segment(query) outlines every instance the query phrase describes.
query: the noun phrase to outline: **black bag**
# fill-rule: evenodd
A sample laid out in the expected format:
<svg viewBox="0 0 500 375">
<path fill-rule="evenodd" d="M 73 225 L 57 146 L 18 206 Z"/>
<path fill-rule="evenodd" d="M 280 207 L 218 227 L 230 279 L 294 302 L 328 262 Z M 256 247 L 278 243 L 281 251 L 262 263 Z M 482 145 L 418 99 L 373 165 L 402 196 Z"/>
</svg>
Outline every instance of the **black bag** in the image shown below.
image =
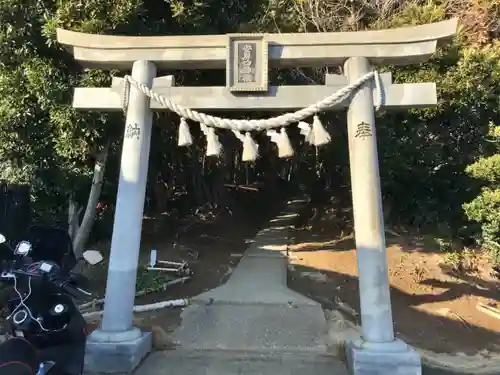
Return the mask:
<svg viewBox="0 0 500 375">
<path fill-rule="evenodd" d="M 37 373 L 39 366 L 39 359 L 36 350 L 33 345 L 23 338 L 13 338 L 0 345 L 0 375 L 34 375 Z"/>
</svg>

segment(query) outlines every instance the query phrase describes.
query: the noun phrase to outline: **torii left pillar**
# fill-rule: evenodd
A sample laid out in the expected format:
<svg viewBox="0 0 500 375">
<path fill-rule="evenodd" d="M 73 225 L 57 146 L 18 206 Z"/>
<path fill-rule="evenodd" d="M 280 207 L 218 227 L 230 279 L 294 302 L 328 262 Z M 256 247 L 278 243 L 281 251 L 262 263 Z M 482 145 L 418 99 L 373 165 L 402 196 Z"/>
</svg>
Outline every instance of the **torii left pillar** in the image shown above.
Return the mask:
<svg viewBox="0 0 500 375">
<path fill-rule="evenodd" d="M 152 350 L 152 334 L 144 332 L 133 326 L 133 308 L 136 289 L 136 283 L 148 167 L 152 126 L 152 112 L 149 98 L 134 87 L 130 87 L 124 134 L 119 181 L 112 239 L 103 317 L 100 328 L 91 334 L 87 342 L 85 362 L 85 370 L 89 372 L 114 373 L 128 373 L 134 370 L 145 356 Z M 135 80 L 151 88 L 157 70 L 155 65 L 148 61 L 137 61 L 133 64 L 132 76 Z"/>
</svg>

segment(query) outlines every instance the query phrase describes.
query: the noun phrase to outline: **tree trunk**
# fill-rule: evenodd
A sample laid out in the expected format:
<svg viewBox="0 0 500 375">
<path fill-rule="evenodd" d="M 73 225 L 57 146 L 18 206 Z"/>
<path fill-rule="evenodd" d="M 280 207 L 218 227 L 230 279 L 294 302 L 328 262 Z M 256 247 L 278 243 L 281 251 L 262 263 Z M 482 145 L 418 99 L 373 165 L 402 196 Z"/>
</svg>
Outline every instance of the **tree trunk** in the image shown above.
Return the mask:
<svg viewBox="0 0 500 375">
<path fill-rule="evenodd" d="M 80 226 L 79 219 L 82 209 L 79 205 L 74 199 L 73 195 L 69 198 L 68 219 L 68 231 L 70 238 L 74 241 L 78 232 Z"/>
<path fill-rule="evenodd" d="M 105 170 L 105 165 L 107 160 L 109 148 L 109 141 L 108 143 L 96 159 L 92 184 L 83 219 L 77 233 L 73 240 L 73 249 L 76 257 L 80 258 L 84 252 L 84 248 L 90 234 L 93 223 L 95 219 L 96 210 L 102 187 Z"/>
</svg>

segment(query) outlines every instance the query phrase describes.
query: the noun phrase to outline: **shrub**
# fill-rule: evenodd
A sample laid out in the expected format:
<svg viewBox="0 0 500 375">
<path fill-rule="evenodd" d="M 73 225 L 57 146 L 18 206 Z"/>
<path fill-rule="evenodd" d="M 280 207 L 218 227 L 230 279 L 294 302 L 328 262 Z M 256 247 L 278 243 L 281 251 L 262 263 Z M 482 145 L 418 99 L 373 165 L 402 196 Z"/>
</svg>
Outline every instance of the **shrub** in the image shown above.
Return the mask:
<svg viewBox="0 0 500 375">
<path fill-rule="evenodd" d="M 477 237 L 478 243 L 485 247 L 490 253 L 495 264 L 500 264 L 500 184 L 500 126 L 491 124 L 490 128 L 489 137 L 490 142 L 499 153 L 494 154 L 490 156 L 480 158 L 474 163 L 466 168 L 466 173 L 470 176 L 481 181 L 485 184 L 482 188 L 480 194 L 470 202 L 463 205 L 466 214 L 469 219 L 480 224 L 481 229 Z"/>
</svg>

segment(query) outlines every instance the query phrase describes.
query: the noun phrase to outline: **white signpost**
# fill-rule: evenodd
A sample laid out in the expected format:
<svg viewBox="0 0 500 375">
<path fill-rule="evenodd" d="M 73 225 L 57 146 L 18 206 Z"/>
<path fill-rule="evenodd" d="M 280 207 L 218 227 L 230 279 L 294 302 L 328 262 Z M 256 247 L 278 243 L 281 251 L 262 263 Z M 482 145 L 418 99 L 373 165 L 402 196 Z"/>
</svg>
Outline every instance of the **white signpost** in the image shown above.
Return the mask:
<svg viewBox="0 0 500 375">
<path fill-rule="evenodd" d="M 153 111 L 171 110 L 181 115 L 179 146 L 190 145 L 190 136 L 186 118 L 199 122 L 207 139 L 207 154 L 216 155 L 220 148 L 215 128 L 231 129 L 243 144 L 245 161 L 257 157 L 257 148 L 250 132 L 267 130 L 271 138 L 278 145 L 280 156 L 285 157 L 291 154 L 285 127 L 298 121 L 308 141 L 316 145 L 326 144 L 330 139 L 316 116 L 324 111 L 347 108 L 349 145 L 355 234 L 358 263 L 362 332 L 362 341 L 349 343 L 347 350 L 350 371 L 356 375 L 388 374 L 411 375 L 420 374 L 420 357 L 409 346 L 394 337 L 383 222 L 374 110 L 379 107 L 389 110 L 433 106 L 437 103 L 435 83 L 392 84 L 391 73 L 377 74 L 373 70 L 376 66 L 413 64 L 425 61 L 434 54 L 438 42 L 449 40 L 456 32 L 457 20 L 397 29 L 340 33 L 138 37 L 91 35 L 58 29 L 58 41 L 70 48 L 74 56 L 84 67 L 132 70 L 131 77 L 114 78 L 110 88 L 75 88 L 73 106 L 80 110 L 120 111 L 126 105 L 126 121 L 104 311 L 101 327 L 90 335 L 87 348 L 87 370 L 98 372 L 126 372 L 132 370 L 151 349 L 151 335 L 133 327 L 132 319 L 148 164 Z M 268 86 L 267 77 L 268 64 L 271 68 L 343 66 L 345 75 L 326 75 L 325 85 L 307 86 Z M 176 87 L 172 76 L 156 77 L 157 69 L 208 69 L 227 68 L 227 87 Z M 267 120 L 234 120 L 209 116 L 195 111 L 252 110 L 300 111 Z M 312 128 L 302 120 L 314 116 Z"/>
</svg>

